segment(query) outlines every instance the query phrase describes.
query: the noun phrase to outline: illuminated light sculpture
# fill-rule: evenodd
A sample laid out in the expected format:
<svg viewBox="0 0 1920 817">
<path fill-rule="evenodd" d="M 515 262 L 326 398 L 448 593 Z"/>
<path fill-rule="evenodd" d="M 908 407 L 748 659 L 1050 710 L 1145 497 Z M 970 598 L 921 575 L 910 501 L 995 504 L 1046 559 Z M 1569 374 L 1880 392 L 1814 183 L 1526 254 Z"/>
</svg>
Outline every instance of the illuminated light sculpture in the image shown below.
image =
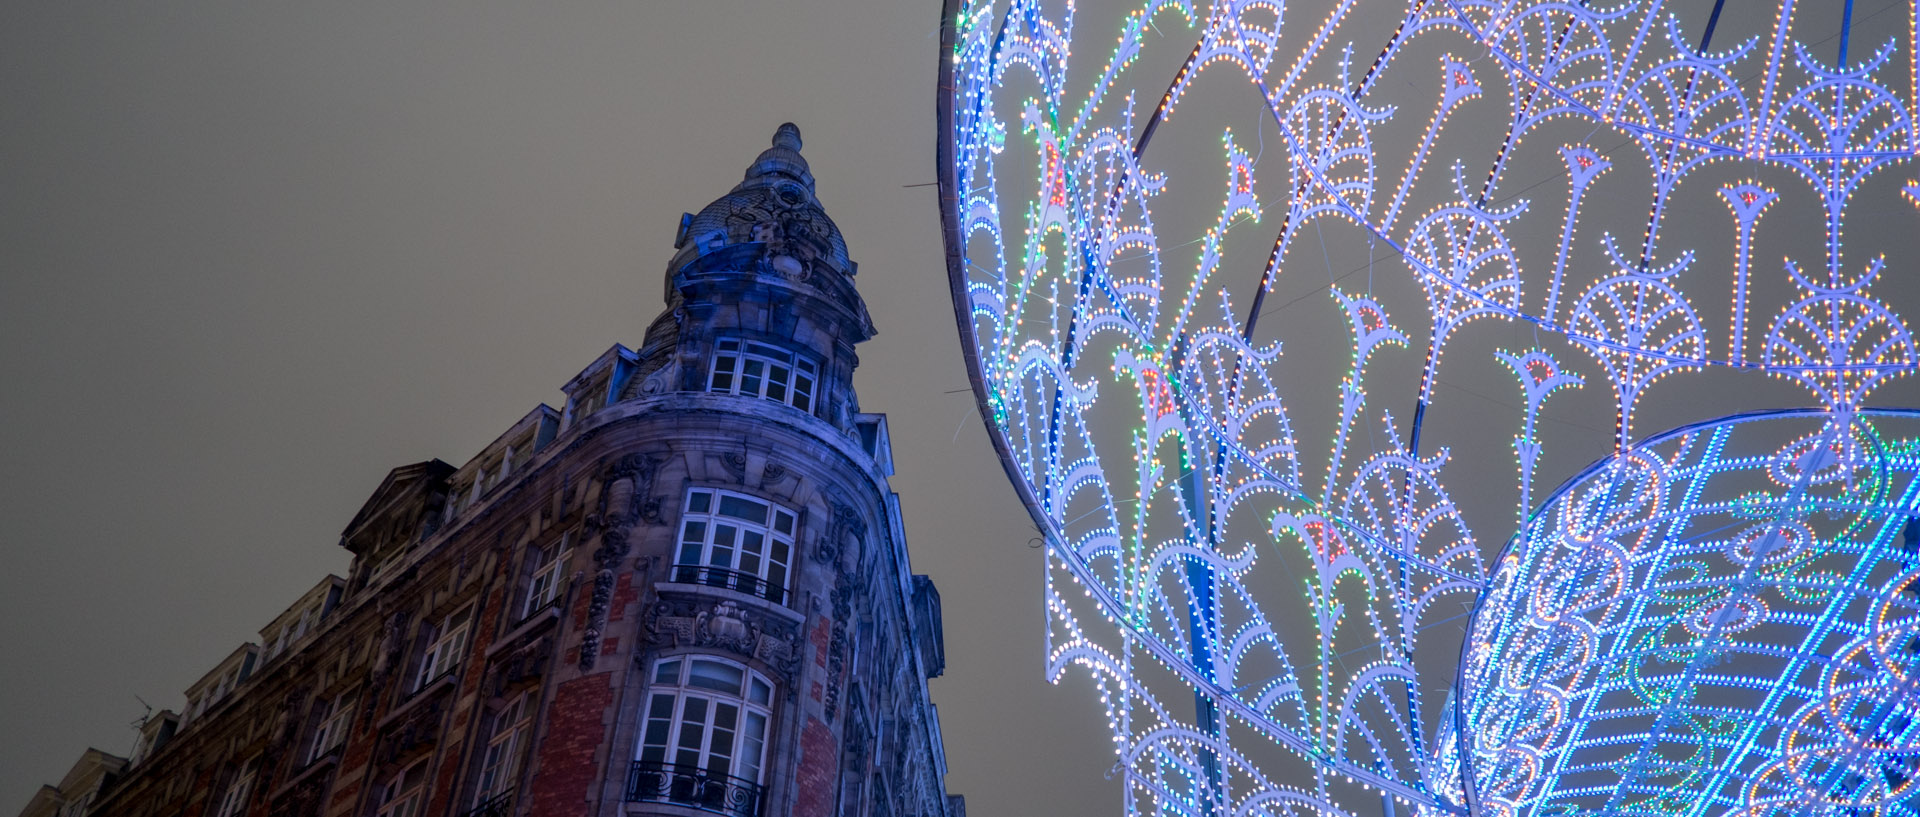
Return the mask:
<svg viewBox="0 0 1920 817">
<path fill-rule="evenodd" d="M 1128 815 L 1865 814 L 1916 817 L 1920 722 L 1920 558 L 1913 551 L 1920 422 L 1871 399 L 1917 366 L 1912 333 L 1891 307 L 1916 261 L 1916 7 L 1909 0 L 1871 9 L 1781 0 L 1773 16 L 1723 13 L 1722 1 L 1262 0 L 948 0 L 944 11 L 939 154 L 949 276 L 976 396 L 1002 460 L 1047 543 L 1048 674 L 1091 671 L 1112 732 Z M 1688 381 L 1701 382 L 1679 408 L 1649 396 Z M 1610 431 L 1562 414 L 1605 406 Z M 1540 503 L 1533 491 L 1599 461 Z M 1845 232 L 1863 212 L 1877 228 Z"/>
<path fill-rule="evenodd" d="M 1799 412 L 1760 413 L 1665 433 L 1591 469 L 1540 510 L 1500 559 L 1473 623 L 1461 676 L 1460 734 L 1473 736 L 1467 758 L 1481 814 L 1700 813 L 1761 815 L 1913 813 L 1920 790 L 1920 528 L 1909 514 L 1920 491 L 1920 412 Z M 1771 455 L 1733 457 L 1731 453 L 1772 449 Z"/>
</svg>

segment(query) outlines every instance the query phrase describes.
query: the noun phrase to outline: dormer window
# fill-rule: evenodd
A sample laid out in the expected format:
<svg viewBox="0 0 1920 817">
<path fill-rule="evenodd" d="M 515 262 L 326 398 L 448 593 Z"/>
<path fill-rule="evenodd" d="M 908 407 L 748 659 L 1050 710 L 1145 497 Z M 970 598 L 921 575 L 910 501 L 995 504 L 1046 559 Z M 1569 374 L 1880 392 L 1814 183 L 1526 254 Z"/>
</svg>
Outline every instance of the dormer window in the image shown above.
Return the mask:
<svg viewBox="0 0 1920 817">
<path fill-rule="evenodd" d="M 710 375 L 708 391 L 754 396 L 783 403 L 811 414 L 814 402 L 818 370 L 816 363 L 782 349 L 765 344 L 738 340 L 720 340 L 717 344 Z"/>
<path fill-rule="evenodd" d="M 564 423 L 569 427 L 579 423 L 597 411 L 599 407 L 591 389 L 589 389 L 571 401 Z"/>
</svg>

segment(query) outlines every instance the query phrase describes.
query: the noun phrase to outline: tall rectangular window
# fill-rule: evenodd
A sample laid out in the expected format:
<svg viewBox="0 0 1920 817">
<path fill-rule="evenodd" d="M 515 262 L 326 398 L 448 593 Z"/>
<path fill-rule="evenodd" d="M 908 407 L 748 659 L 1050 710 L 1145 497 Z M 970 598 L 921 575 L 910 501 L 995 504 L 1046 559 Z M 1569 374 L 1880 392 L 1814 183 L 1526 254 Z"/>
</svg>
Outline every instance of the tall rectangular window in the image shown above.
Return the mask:
<svg viewBox="0 0 1920 817">
<path fill-rule="evenodd" d="M 238 817 L 244 812 L 247 799 L 251 789 L 254 774 L 253 763 L 249 761 L 241 766 L 239 772 L 228 785 L 219 798 L 214 817 Z"/>
<path fill-rule="evenodd" d="M 543 609 L 557 599 L 562 588 L 565 568 L 571 557 L 574 531 L 568 530 L 549 551 L 542 554 L 542 558 L 530 582 L 521 615 L 524 619 Z"/>
<path fill-rule="evenodd" d="M 377 817 L 417 817 L 422 811 L 427 773 L 427 764 L 425 759 L 414 763 L 388 781 L 377 799 L 378 806 Z"/>
<path fill-rule="evenodd" d="M 733 589 L 784 604 L 796 524 L 795 515 L 782 507 L 731 491 L 697 488 L 690 491 L 683 516 L 680 543 L 676 553 L 673 581 L 696 582 Z"/>
<path fill-rule="evenodd" d="M 321 758 L 344 742 L 351 724 L 355 701 L 350 694 L 344 694 L 321 704 L 320 721 L 314 732 L 306 760 L 309 764 Z"/>
<path fill-rule="evenodd" d="M 655 665 L 643 722 L 641 743 L 629 783 L 628 800 L 665 800 L 723 813 L 756 814 L 763 791 L 761 783 L 773 687 L 763 676 L 738 664 L 713 658 L 689 656 L 664 659 Z"/>
<path fill-rule="evenodd" d="M 493 732 L 483 753 L 477 800 L 483 802 L 512 791 L 517 784 L 520 766 L 531 732 L 534 691 L 528 691 L 517 696 L 504 707 L 495 718 Z"/>
<path fill-rule="evenodd" d="M 774 346 L 737 340 L 721 340 L 716 343 L 708 390 L 759 397 L 783 403 L 811 414 L 819 369 L 812 361 Z"/>
<path fill-rule="evenodd" d="M 467 644 L 471 607 L 466 607 L 444 619 L 435 639 L 423 656 L 414 686 L 415 690 L 423 688 L 441 676 L 454 670 L 463 658 Z"/>
</svg>

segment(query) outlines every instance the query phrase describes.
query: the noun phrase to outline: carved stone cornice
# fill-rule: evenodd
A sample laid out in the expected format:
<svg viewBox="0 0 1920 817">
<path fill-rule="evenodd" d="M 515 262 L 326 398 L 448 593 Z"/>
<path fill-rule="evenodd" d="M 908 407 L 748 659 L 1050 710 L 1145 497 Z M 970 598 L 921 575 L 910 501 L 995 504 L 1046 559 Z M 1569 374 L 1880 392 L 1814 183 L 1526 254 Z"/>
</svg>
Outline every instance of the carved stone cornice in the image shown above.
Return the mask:
<svg viewBox="0 0 1920 817">
<path fill-rule="evenodd" d="M 756 661 L 780 676 L 791 698 L 797 685 L 800 662 L 800 622 L 728 599 L 722 599 L 698 593 L 662 592 L 643 617 L 642 625 L 646 646 L 655 650 L 689 646 L 712 648 Z"/>
<path fill-rule="evenodd" d="M 514 688 L 542 679 L 550 667 L 555 650 L 555 636 L 549 629 L 539 628 L 527 633 L 512 646 L 503 651 L 496 653 L 489 666 L 483 687 L 496 697 L 501 697 Z"/>
</svg>

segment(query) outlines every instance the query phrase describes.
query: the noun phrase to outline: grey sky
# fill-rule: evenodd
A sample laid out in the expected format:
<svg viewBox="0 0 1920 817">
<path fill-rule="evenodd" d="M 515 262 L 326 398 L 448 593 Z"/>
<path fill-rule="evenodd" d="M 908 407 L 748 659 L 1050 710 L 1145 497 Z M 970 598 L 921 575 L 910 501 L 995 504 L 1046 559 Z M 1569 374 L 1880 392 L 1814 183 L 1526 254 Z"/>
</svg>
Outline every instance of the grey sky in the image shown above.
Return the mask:
<svg viewBox="0 0 1920 817">
<path fill-rule="evenodd" d="M 890 414 L 914 568 L 935 576 L 946 602 L 948 673 L 936 682 L 955 790 L 980 814 L 1109 814 L 1119 803 L 1100 711 L 1081 676 L 1060 690 L 1043 682 L 1039 559 L 1028 524 L 986 442 L 966 386 L 941 260 L 936 199 L 931 182 L 937 2 L 834 2 L 315 4 L 12 4 L 0 13 L 0 218 L 0 513 L 10 557 L 0 579 L 0 813 L 11 813 L 91 746 L 125 754 L 142 704 L 178 708 L 182 690 L 327 572 L 346 569 L 337 533 L 390 467 L 433 456 L 461 463 L 614 342 L 635 345 L 656 311 L 677 217 L 728 190 L 782 120 L 799 123 L 826 208 L 846 233 L 880 336 L 860 349 L 863 408 Z"/>
</svg>

